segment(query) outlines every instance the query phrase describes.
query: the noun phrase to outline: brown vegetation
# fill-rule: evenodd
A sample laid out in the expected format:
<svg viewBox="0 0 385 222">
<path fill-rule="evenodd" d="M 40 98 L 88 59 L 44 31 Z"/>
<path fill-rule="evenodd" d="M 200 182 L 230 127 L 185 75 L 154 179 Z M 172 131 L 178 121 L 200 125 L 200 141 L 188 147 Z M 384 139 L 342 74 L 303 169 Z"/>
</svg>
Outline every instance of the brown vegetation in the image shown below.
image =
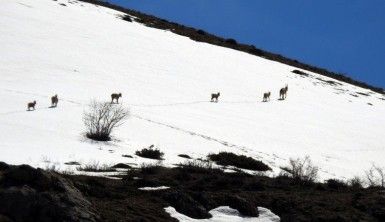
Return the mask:
<svg viewBox="0 0 385 222">
<path fill-rule="evenodd" d="M 318 183 L 310 182 L 306 184 L 298 183 L 295 179 L 284 176 L 273 178 L 262 176 L 253 176 L 241 172 L 233 173 L 227 173 L 206 163 L 193 163 L 183 164 L 175 168 L 165 168 L 159 165 L 146 165 L 138 169 L 129 169 L 127 175 L 121 180 L 75 175 L 61 175 L 26 166 L 11 166 L 0 162 L 0 219 L 4 218 L 10 221 L 158 221 L 177 221 L 164 211 L 165 207 L 172 206 L 182 213 L 194 218 L 205 218 L 210 217 L 208 211 L 219 206 L 229 206 L 237 210 L 246 216 L 258 216 L 257 206 L 268 208 L 274 213 L 281 217 L 282 222 L 291 221 L 385 221 L 385 197 L 381 188 L 371 188 L 367 189 L 354 187 L 336 180 L 331 180 L 326 183 Z M 144 186 L 169 186 L 168 190 L 148 191 L 142 191 L 137 188 Z"/>
</svg>

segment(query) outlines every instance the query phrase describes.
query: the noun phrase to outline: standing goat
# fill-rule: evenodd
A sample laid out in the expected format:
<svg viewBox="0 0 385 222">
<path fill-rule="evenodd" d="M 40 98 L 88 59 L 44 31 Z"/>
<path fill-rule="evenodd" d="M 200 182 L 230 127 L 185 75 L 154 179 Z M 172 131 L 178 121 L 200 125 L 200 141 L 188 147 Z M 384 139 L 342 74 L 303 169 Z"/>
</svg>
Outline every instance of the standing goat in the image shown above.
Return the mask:
<svg viewBox="0 0 385 222">
<path fill-rule="evenodd" d="M 263 102 L 265 102 L 270 101 L 270 97 L 271 93 L 269 92 L 267 92 L 263 94 Z"/>
<path fill-rule="evenodd" d="M 217 94 L 213 93 L 211 95 L 211 102 L 214 102 L 215 99 L 215 102 L 218 102 L 218 99 L 220 95 L 220 92 L 216 93 Z"/>
<path fill-rule="evenodd" d="M 279 93 L 280 97 L 280 98 L 278 99 L 283 100 L 287 97 L 288 85 L 286 84 L 287 85 L 283 88 L 281 88 Z"/>
<path fill-rule="evenodd" d="M 121 96 L 122 98 L 122 94 L 120 93 L 115 93 L 111 94 L 111 103 L 115 102 L 113 101 L 116 100 L 116 103 L 120 103 L 118 101 Z"/>
<path fill-rule="evenodd" d="M 57 107 L 58 101 L 58 96 L 56 93 L 56 95 L 51 97 L 51 107 Z"/>
<path fill-rule="evenodd" d="M 35 101 L 28 103 L 27 108 L 27 109 L 29 112 L 32 107 L 34 111 L 35 109 L 36 101 Z"/>
</svg>

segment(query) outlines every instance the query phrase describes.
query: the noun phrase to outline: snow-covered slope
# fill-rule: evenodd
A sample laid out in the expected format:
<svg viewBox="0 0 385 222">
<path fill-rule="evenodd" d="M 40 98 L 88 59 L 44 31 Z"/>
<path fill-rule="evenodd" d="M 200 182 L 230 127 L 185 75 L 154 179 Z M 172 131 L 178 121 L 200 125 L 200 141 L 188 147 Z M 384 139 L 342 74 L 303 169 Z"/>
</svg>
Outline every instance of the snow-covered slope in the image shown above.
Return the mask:
<svg viewBox="0 0 385 222">
<path fill-rule="evenodd" d="M 101 163 L 138 163 L 149 160 L 135 156 L 134 151 L 153 144 L 165 152 L 165 164 L 169 165 L 185 161 L 177 154 L 186 154 L 198 158 L 217 151 L 230 151 L 261 159 L 276 170 L 291 158 L 309 155 L 322 170 L 322 178 L 359 176 L 374 163 L 384 168 L 385 144 L 385 102 L 382 95 L 337 81 L 335 85 L 324 82 L 332 79 L 308 72 L 311 76 L 305 77 L 292 73 L 292 67 L 237 51 L 194 41 L 167 31 L 150 28 L 138 23 L 125 21 L 120 18 L 122 13 L 82 2 L 62 0 L 0 0 L 0 160 L 16 164 L 26 163 L 42 167 L 50 163 L 65 168 L 64 162 L 77 161 L 83 164 L 97 161 Z M 132 117 L 114 133 L 116 140 L 108 143 L 97 143 L 83 138 L 82 113 L 91 99 L 109 101 L 111 92 L 122 92 L 121 102 L 131 109 Z M 285 85 L 289 85 L 288 98 L 283 101 L 278 101 L 278 90 Z M 50 109 L 50 96 L 58 94 L 60 99 L 58 108 Z M 222 92 L 218 103 L 209 103 L 210 93 L 218 91 Z M 26 103 L 37 100 L 37 111 L 26 112 Z M 262 103 L 262 92 L 272 91 L 271 102 Z M 134 155 L 133 159 L 122 157 L 122 154 Z"/>
</svg>

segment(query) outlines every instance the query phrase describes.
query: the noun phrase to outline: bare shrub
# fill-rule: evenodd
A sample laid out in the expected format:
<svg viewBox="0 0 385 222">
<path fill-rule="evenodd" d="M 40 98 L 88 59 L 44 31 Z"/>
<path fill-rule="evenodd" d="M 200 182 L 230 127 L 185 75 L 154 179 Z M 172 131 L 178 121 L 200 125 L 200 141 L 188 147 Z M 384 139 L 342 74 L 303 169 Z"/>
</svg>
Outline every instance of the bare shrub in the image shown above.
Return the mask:
<svg viewBox="0 0 385 222">
<path fill-rule="evenodd" d="M 367 171 L 365 172 L 368 185 L 372 187 L 380 186 L 380 187 L 384 188 L 385 186 L 385 169 L 380 167 L 373 164 L 371 168 Z"/>
<path fill-rule="evenodd" d="M 347 188 L 348 186 L 348 184 L 342 180 L 338 179 L 330 179 L 326 180 L 326 183 L 327 187 L 333 189 L 338 190 L 342 190 Z"/>
<path fill-rule="evenodd" d="M 354 189 L 359 189 L 363 188 L 364 181 L 363 183 L 363 181 L 360 177 L 356 176 L 348 180 L 348 182 L 347 182 L 350 187 Z"/>
<path fill-rule="evenodd" d="M 62 171 L 60 171 L 60 174 L 65 175 L 74 175 L 74 171 L 68 168 Z"/>
<path fill-rule="evenodd" d="M 92 101 L 89 106 L 89 109 L 83 113 L 83 121 L 86 128 L 86 136 L 91 139 L 99 141 L 107 141 L 112 140 L 110 136 L 113 130 L 117 127 L 121 126 L 126 118 L 129 116 L 129 111 L 121 105 L 117 105 L 106 102 L 102 102 Z"/>
<path fill-rule="evenodd" d="M 317 179 L 318 175 L 318 167 L 314 166 L 309 156 L 307 156 L 302 159 L 301 158 L 293 159 L 291 158 L 289 161 L 289 165 L 281 168 L 284 171 L 280 174 L 292 177 L 294 179 L 305 182 L 313 182 Z"/>
<path fill-rule="evenodd" d="M 67 168 L 63 170 L 61 170 L 58 164 L 59 163 L 47 163 L 44 168 L 45 171 L 56 173 L 63 175 L 72 175 L 74 174 L 73 170 L 72 170 L 69 168 Z"/>
<path fill-rule="evenodd" d="M 209 154 L 208 157 L 211 161 L 215 161 L 217 164 L 227 166 L 236 166 L 234 167 L 245 169 L 257 171 L 266 171 L 271 170 L 271 168 L 260 160 L 253 159 L 253 158 L 242 155 L 238 155 L 230 152 L 221 152 L 217 154 Z"/>
<path fill-rule="evenodd" d="M 51 162 L 47 163 L 46 164 L 44 168 L 45 171 L 53 172 L 58 173 L 60 172 L 58 165 L 54 163 L 49 163 Z"/>
<path fill-rule="evenodd" d="M 105 164 L 101 164 L 98 162 L 93 162 L 91 163 L 85 164 L 84 166 L 80 166 L 76 167 L 76 170 L 80 171 L 89 172 L 114 172 L 117 170 L 110 165 Z"/>
<path fill-rule="evenodd" d="M 163 167 L 163 166 L 160 161 L 156 163 L 143 163 L 141 164 L 139 169 L 140 173 L 145 174 L 143 175 L 150 174 L 155 174 L 159 172 Z"/>
<path fill-rule="evenodd" d="M 145 158 L 147 158 L 161 160 L 163 159 L 164 153 L 162 152 L 157 148 L 153 148 L 153 146 L 148 147 L 150 148 L 144 148 L 135 152 L 136 155 Z"/>
<path fill-rule="evenodd" d="M 188 160 L 183 163 L 179 164 L 179 169 L 184 172 L 189 173 L 207 174 L 222 173 L 223 171 L 222 169 L 213 167 L 213 163 L 210 161 L 190 160 Z"/>
</svg>

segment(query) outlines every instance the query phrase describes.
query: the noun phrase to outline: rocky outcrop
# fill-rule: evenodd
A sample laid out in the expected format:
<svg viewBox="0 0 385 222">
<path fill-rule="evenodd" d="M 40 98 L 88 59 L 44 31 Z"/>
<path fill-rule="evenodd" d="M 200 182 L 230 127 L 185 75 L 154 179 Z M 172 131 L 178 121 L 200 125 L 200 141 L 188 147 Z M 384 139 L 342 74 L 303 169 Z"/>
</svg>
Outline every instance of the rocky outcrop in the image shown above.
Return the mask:
<svg viewBox="0 0 385 222">
<path fill-rule="evenodd" d="M 70 181 L 55 173 L 33 168 L 27 165 L 11 166 L 4 163 L 0 163 L 0 221 L 13 221 L 17 222 L 32 221 L 46 222 L 53 221 L 79 221 L 90 222 L 97 221 L 98 217 L 94 212 L 92 208 L 91 203 L 84 198 L 80 191 L 76 189 Z"/>
<path fill-rule="evenodd" d="M 205 208 L 199 203 L 192 198 L 186 193 L 182 191 L 171 191 L 163 194 L 163 198 L 180 213 L 187 215 L 193 218 L 199 219 L 210 218 L 211 216 Z"/>
</svg>

